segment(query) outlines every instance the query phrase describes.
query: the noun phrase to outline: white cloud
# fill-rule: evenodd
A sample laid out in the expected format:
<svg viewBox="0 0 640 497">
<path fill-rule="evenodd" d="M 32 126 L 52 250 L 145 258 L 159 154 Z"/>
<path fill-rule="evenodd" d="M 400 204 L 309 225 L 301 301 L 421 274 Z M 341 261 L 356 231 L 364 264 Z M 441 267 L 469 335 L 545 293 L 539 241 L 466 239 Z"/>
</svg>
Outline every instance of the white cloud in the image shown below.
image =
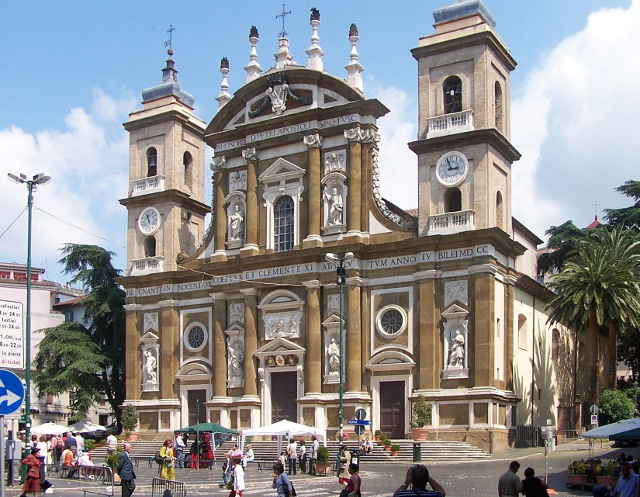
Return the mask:
<svg viewBox="0 0 640 497">
<path fill-rule="evenodd" d="M 129 97 L 115 98 L 99 90 L 95 90 L 92 109 L 74 108 L 64 117 L 65 129 L 29 132 L 15 126 L 0 130 L 0 147 L 6 160 L 0 164 L 0 174 L 5 185 L 3 194 L 0 198 L 0 212 L 4 213 L 0 229 L 4 229 L 26 204 L 26 186 L 9 183 L 6 172 L 22 172 L 28 175 L 44 172 L 53 178 L 51 182 L 38 188 L 34 197 L 34 205 L 68 222 L 83 228 L 86 232 L 71 227 L 35 209 L 33 223 L 33 265 L 48 265 L 50 279 L 61 279 L 56 262 L 60 256 L 59 250 L 64 243 L 89 243 L 102 245 L 118 253 L 117 263 L 121 264 L 124 259 L 123 237 L 126 224 L 126 212 L 116 201 L 125 195 L 128 179 L 128 139 L 120 123 L 126 118 L 126 112 L 134 107 L 134 101 Z M 2 260 L 25 263 L 26 259 L 26 213 L 0 241 Z M 91 234 L 102 236 L 105 240 Z"/>
<path fill-rule="evenodd" d="M 592 221 L 596 201 L 600 209 L 627 205 L 628 201 L 612 190 L 627 179 L 638 179 L 640 148 L 638 117 L 640 113 L 640 67 L 637 56 L 637 48 L 640 44 L 640 0 L 633 0 L 629 8 L 607 9 L 592 13 L 584 29 L 562 41 L 541 59 L 539 66 L 529 74 L 520 96 L 514 100 L 512 110 L 512 137 L 515 145 L 523 154 L 522 160 L 513 166 L 513 213 L 540 235 L 551 225 L 570 219 L 582 226 Z"/>
</svg>

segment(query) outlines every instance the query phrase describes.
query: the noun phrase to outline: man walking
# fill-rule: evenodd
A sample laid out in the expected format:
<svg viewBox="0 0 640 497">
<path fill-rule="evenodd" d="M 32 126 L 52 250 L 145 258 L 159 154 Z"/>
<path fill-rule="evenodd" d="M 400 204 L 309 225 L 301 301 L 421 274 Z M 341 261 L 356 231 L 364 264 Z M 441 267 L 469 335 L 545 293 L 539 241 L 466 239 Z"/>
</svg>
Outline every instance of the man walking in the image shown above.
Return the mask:
<svg viewBox="0 0 640 497">
<path fill-rule="evenodd" d="M 309 461 L 309 475 L 316 475 L 316 466 L 318 455 L 319 446 L 319 442 L 316 436 L 312 436 L 312 444 L 310 448 Z"/>
<path fill-rule="evenodd" d="M 175 449 L 177 460 L 177 468 L 184 468 L 185 455 L 185 451 L 186 447 L 181 433 L 178 433 L 175 439 Z"/>
<path fill-rule="evenodd" d="M 130 497 L 133 493 L 135 489 L 135 483 L 136 475 L 129 454 L 132 448 L 129 443 L 124 443 L 124 450 L 121 454 L 118 461 L 117 472 L 121 479 L 122 493 L 122 497 Z"/>
<path fill-rule="evenodd" d="M 290 439 L 289 443 L 287 447 L 288 469 L 288 475 L 296 475 L 297 451 L 297 444 L 294 439 Z"/>
<path fill-rule="evenodd" d="M 522 490 L 522 484 L 520 479 L 517 475 L 520 465 L 517 461 L 512 461 L 507 472 L 506 472 L 500 477 L 498 485 L 498 493 L 499 497 L 518 497 L 518 495 Z"/>
</svg>

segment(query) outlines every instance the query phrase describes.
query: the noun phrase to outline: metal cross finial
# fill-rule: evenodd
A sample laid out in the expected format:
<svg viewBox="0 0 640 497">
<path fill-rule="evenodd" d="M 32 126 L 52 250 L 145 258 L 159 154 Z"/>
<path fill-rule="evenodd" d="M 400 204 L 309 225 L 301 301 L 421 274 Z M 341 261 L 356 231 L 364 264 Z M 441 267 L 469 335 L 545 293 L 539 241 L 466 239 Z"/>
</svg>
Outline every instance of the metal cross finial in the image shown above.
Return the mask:
<svg viewBox="0 0 640 497">
<path fill-rule="evenodd" d="M 276 19 L 278 18 L 282 18 L 282 32 L 280 33 L 280 37 L 282 38 L 286 37 L 287 33 L 285 27 L 285 19 L 287 15 L 291 14 L 291 10 L 286 11 L 286 4 L 282 3 L 282 11 L 280 14 L 276 15 Z"/>
<path fill-rule="evenodd" d="M 171 24 L 167 32 L 169 35 L 169 39 L 164 42 L 165 47 L 167 47 L 170 51 L 172 48 L 172 35 L 176 28 Z"/>
<path fill-rule="evenodd" d="M 598 201 L 595 201 L 593 205 L 595 210 L 595 215 L 597 218 L 599 211 L 599 205 L 600 205 Z"/>
</svg>

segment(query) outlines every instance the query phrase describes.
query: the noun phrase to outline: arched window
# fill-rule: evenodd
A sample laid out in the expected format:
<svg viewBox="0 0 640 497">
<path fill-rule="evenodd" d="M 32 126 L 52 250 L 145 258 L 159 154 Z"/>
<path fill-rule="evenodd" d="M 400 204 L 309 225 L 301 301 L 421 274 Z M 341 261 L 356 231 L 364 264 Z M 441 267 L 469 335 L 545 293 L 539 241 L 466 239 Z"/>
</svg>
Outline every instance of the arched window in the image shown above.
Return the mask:
<svg viewBox="0 0 640 497">
<path fill-rule="evenodd" d="M 147 177 L 157 176 L 157 151 L 154 147 L 150 147 L 146 152 L 147 164 Z"/>
<path fill-rule="evenodd" d="M 462 200 L 461 191 L 457 188 L 449 188 L 445 193 L 444 198 L 445 208 L 445 212 L 458 212 L 462 210 Z"/>
<path fill-rule="evenodd" d="M 504 223 L 503 202 L 502 195 L 499 190 L 496 195 L 496 224 L 498 228 L 504 229 Z"/>
<path fill-rule="evenodd" d="M 462 82 L 460 78 L 456 76 L 451 76 L 446 79 L 443 85 L 444 100 L 444 110 L 445 114 L 460 112 L 462 111 Z"/>
<path fill-rule="evenodd" d="M 495 126 L 499 131 L 503 131 L 503 96 L 502 89 L 500 83 L 496 81 L 494 87 L 494 100 Z"/>
<path fill-rule="evenodd" d="M 144 247 L 145 257 L 155 257 L 156 255 L 156 241 L 155 237 L 151 236 L 149 236 L 145 238 L 144 243 Z"/>
<path fill-rule="evenodd" d="M 183 153 L 183 162 L 184 180 L 184 184 L 190 188 L 192 187 L 192 160 L 193 162 L 192 155 L 188 152 Z"/>
<path fill-rule="evenodd" d="M 525 349 L 527 348 L 527 337 L 528 333 L 527 326 L 527 318 L 522 314 L 518 314 L 518 344 L 520 348 Z"/>
<path fill-rule="evenodd" d="M 294 236 L 294 202 L 291 197 L 286 195 L 279 198 L 274 205 L 274 245 L 275 251 L 285 251 L 293 248 Z"/>
<path fill-rule="evenodd" d="M 558 330 L 554 328 L 552 331 L 552 357 L 554 362 L 557 362 L 559 360 L 560 352 L 560 334 Z"/>
</svg>

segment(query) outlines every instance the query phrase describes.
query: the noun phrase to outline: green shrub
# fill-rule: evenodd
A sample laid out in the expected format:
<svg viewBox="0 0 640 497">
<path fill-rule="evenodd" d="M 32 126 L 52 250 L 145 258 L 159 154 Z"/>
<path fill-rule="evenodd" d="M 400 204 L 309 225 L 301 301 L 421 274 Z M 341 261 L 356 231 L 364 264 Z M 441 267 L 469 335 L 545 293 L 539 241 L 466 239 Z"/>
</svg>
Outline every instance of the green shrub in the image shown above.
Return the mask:
<svg viewBox="0 0 640 497">
<path fill-rule="evenodd" d="M 432 406 L 427 400 L 424 396 L 420 395 L 413 405 L 413 414 L 411 424 L 412 428 L 424 428 L 424 426 L 430 425 L 432 421 Z"/>
<path fill-rule="evenodd" d="M 117 451 L 109 455 L 106 460 L 106 464 L 115 472 L 117 467 L 120 454 L 122 450 L 120 447 Z"/>
<path fill-rule="evenodd" d="M 317 461 L 321 464 L 328 464 L 329 460 L 329 453 L 328 449 L 324 446 L 321 445 L 318 449 L 317 457 Z"/>
<path fill-rule="evenodd" d="M 387 438 L 383 440 L 383 445 L 386 446 L 384 447 L 391 446 L 391 440 Z"/>
<path fill-rule="evenodd" d="M 601 393 L 598 405 L 599 407 L 599 424 L 604 425 L 626 419 L 632 418 L 636 413 L 636 409 L 635 402 L 628 397 L 623 391 L 617 390 L 605 390 Z"/>
<path fill-rule="evenodd" d="M 125 406 L 122 411 L 121 419 L 121 423 L 123 428 L 125 432 L 130 432 L 134 430 L 137 426 L 138 421 L 137 412 L 134 406 Z"/>
<path fill-rule="evenodd" d="M 394 452 L 399 452 L 400 448 L 400 446 L 398 445 L 391 445 L 391 451 Z"/>
<path fill-rule="evenodd" d="M 88 439 L 90 440 L 85 440 L 85 447 L 86 451 L 90 451 L 96 448 L 96 442 L 93 440 Z"/>
</svg>

